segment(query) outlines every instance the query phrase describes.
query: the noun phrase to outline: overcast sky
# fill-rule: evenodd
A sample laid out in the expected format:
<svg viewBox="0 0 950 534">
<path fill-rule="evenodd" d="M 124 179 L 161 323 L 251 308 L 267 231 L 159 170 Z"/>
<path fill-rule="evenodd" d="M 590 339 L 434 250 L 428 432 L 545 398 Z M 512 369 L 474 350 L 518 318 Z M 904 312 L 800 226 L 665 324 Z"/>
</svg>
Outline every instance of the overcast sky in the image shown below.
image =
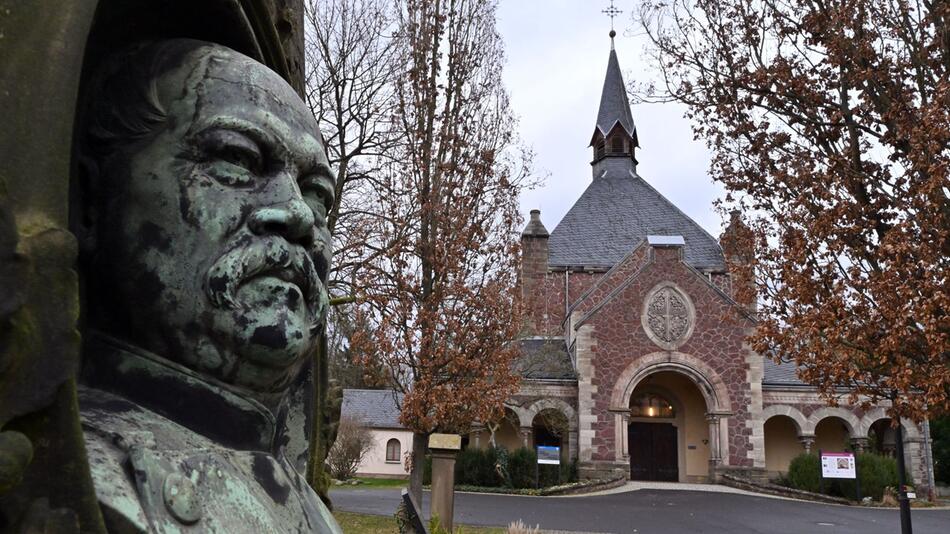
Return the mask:
<svg viewBox="0 0 950 534">
<path fill-rule="evenodd" d="M 535 172 L 548 176 L 542 187 L 522 195 L 521 204 L 526 221 L 530 209 L 541 209 L 543 223 L 551 232 L 591 181 L 591 149 L 587 147 L 593 131 L 610 49 L 610 19 L 600 11 L 610 5 L 609 0 L 501 0 L 498 17 L 500 31 L 505 41 L 508 61 L 504 77 L 512 98 L 512 106 L 520 121 L 520 133 L 525 143 L 535 150 Z M 665 196 L 714 236 L 720 235 L 721 220 L 711 203 L 722 195 L 722 188 L 710 180 L 708 173 L 710 155 L 703 142 L 693 140 L 689 122 L 683 116 L 684 108 L 676 104 L 633 104 L 632 111 L 641 147 L 637 152 L 638 173 Z M 639 2 L 635 0 L 618 0 L 615 6 L 625 12 L 615 19 L 617 53 L 625 82 L 644 80 L 655 74 L 644 52 L 645 40 L 636 35 L 630 12 Z"/>
</svg>

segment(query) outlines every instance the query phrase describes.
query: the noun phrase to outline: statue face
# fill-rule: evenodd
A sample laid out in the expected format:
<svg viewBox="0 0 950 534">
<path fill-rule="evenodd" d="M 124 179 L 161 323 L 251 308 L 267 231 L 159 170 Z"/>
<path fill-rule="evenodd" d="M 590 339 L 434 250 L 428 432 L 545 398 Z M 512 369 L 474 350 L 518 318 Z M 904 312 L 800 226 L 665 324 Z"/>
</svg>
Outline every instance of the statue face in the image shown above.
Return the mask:
<svg viewBox="0 0 950 534">
<path fill-rule="evenodd" d="M 314 346 L 316 329 L 325 316 L 327 304 L 325 284 L 330 256 L 326 214 L 333 201 L 334 182 L 315 119 L 302 101 L 283 79 L 260 63 L 224 47 L 206 44 L 185 55 L 180 65 L 164 71 L 153 84 L 165 118 L 152 134 L 122 144 L 99 166 L 98 195 L 105 198 L 95 218 L 94 276 L 96 290 L 110 295 L 88 295 L 88 299 L 102 298 L 108 308 L 93 315 L 94 327 L 224 382 L 256 391 L 270 392 L 284 389 Z"/>
</svg>

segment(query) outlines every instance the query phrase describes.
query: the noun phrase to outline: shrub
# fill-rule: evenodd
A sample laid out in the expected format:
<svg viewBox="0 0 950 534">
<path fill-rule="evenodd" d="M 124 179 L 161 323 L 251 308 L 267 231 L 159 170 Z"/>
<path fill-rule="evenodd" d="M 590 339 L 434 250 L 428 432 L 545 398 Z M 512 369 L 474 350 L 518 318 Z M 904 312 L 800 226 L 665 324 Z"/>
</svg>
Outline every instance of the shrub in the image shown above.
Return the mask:
<svg viewBox="0 0 950 534">
<path fill-rule="evenodd" d="M 897 486 L 898 482 L 896 459 L 891 458 L 871 453 L 862 453 L 857 455 L 858 474 L 862 496 L 870 496 L 876 500 L 881 500 L 884 492 L 884 488 L 890 486 Z M 789 486 L 797 489 L 814 492 L 819 492 L 821 485 L 820 480 L 820 461 L 818 456 L 814 454 L 801 454 L 791 461 L 786 479 Z M 823 493 L 853 499 L 855 498 L 855 481 L 848 479 L 824 479 Z"/>
<path fill-rule="evenodd" d="M 456 459 L 455 468 L 455 485 L 478 485 L 478 472 L 481 464 L 484 460 L 483 452 L 479 449 L 473 448 L 470 448 L 460 451 Z"/>
<path fill-rule="evenodd" d="M 817 455 L 813 454 L 803 453 L 792 460 L 789 467 L 787 478 L 791 487 L 805 491 L 818 492 L 820 484 L 820 461 Z"/>
<path fill-rule="evenodd" d="M 567 482 L 576 482 L 578 479 L 578 463 L 576 458 L 568 463 L 561 464 L 562 474 L 562 481 L 566 483 Z"/>
<path fill-rule="evenodd" d="M 370 430 L 364 427 L 355 419 L 348 417 L 342 417 L 339 423 L 336 439 L 333 444 L 327 457 L 327 464 L 333 477 L 340 480 L 345 480 L 355 475 L 361 462 L 367 453 L 374 445 L 373 436 Z"/>
<path fill-rule="evenodd" d="M 516 450 L 510 454 L 508 462 L 508 469 L 511 485 L 515 488 L 531 488 L 535 486 L 535 474 L 536 454 L 533 450 L 522 447 Z"/>
<path fill-rule="evenodd" d="M 942 416 L 931 421 L 932 449 L 933 453 L 936 481 L 950 484 L 950 416 Z"/>
<path fill-rule="evenodd" d="M 497 450 L 493 448 L 485 449 L 470 448 L 461 451 L 457 457 L 455 467 L 455 482 L 457 486 L 464 485 L 487 487 L 498 487 L 502 485 L 503 481 L 497 472 L 495 465 L 499 458 Z"/>
<path fill-rule="evenodd" d="M 878 501 L 882 499 L 885 487 L 898 485 L 898 473 L 896 459 L 870 453 L 857 454 L 857 465 L 860 488 L 862 496 L 869 496 Z M 842 497 L 853 499 L 855 495 L 855 481 L 846 479 L 840 479 L 835 482 Z"/>
</svg>

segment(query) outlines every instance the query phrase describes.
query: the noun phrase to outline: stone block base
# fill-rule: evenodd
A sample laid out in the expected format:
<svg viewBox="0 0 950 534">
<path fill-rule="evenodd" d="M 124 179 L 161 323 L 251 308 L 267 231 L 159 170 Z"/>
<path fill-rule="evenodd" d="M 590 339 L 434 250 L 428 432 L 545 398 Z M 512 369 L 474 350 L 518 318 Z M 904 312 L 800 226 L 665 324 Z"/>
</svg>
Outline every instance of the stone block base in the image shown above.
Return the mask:
<svg viewBox="0 0 950 534">
<path fill-rule="evenodd" d="M 724 466 L 711 467 L 710 476 L 712 482 L 718 482 L 720 474 L 728 474 L 737 477 L 748 479 L 756 482 L 763 483 L 769 482 L 769 473 L 765 468 L 747 467 Z"/>
<path fill-rule="evenodd" d="M 589 462 L 581 462 L 578 467 L 578 475 L 580 479 L 601 479 L 619 477 L 629 478 L 629 474 L 630 468 L 628 463 L 622 462 L 600 461 L 591 461 Z"/>
</svg>

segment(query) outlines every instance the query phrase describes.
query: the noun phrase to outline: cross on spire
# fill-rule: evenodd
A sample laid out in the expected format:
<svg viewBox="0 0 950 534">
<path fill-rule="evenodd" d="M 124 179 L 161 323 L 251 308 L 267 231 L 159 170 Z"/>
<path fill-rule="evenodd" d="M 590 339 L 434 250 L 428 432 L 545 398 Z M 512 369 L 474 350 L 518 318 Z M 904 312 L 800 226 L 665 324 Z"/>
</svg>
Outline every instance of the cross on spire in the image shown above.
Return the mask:
<svg viewBox="0 0 950 534">
<path fill-rule="evenodd" d="M 614 42 L 613 40 L 616 34 L 614 27 L 614 18 L 620 15 L 624 11 L 617 9 L 614 5 L 614 0 L 610 0 L 610 6 L 606 9 L 602 10 L 602 12 L 610 17 L 611 23 L 611 30 L 609 34 L 611 41 L 611 49 L 613 50 L 614 46 Z"/>
<path fill-rule="evenodd" d="M 614 0 L 611 0 L 610 5 L 607 9 L 602 10 L 602 12 L 610 17 L 611 21 L 611 31 L 615 30 L 613 24 L 614 20 L 613 19 L 623 13 L 623 11 L 618 9 L 614 6 Z"/>
</svg>

